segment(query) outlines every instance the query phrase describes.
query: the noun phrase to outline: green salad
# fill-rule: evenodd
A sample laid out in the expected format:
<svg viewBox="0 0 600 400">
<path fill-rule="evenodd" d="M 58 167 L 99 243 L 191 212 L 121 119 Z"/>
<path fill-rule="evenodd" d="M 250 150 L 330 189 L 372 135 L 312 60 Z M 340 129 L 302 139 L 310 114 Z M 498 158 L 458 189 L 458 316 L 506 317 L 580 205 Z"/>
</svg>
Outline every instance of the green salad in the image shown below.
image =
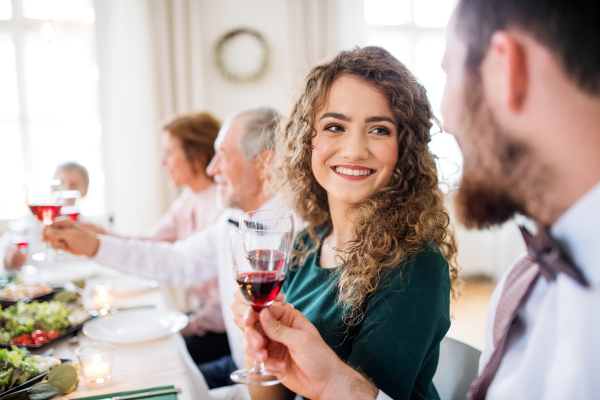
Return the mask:
<svg viewBox="0 0 600 400">
<path fill-rule="evenodd" d="M 38 303 L 34 301 L 30 303 L 18 303 L 3 310 L 0 309 L 0 343 L 10 343 L 11 340 L 19 337 L 24 334 L 30 334 L 35 331 L 39 330 L 44 331 L 55 331 L 60 332 L 70 326 L 69 317 L 72 311 L 66 307 L 64 303 L 56 301 Z"/>
<path fill-rule="evenodd" d="M 14 346 L 12 350 L 4 349 L 0 349 L 0 393 L 1 393 L 25 382 L 31 378 L 38 375 L 38 370 L 34 360 L 30 357 L 24 357 L 25 352 Z"/>
</svg>

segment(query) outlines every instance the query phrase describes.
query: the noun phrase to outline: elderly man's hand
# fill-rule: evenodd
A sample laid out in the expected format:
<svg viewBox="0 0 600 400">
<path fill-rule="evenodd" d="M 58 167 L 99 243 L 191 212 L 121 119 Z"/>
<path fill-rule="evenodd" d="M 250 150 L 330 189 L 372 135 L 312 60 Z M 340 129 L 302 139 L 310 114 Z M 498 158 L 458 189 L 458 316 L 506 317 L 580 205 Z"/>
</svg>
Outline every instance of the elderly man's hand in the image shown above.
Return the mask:
<svg viewBox="0 0 600 400">
<path fill-rule="evenodd" d="M 108 234 L 106 230 L 102 227 L 101 226 L 89 223 L 81 222 L 83 223 L 80 223 L 82 228 L 88 231 L 92 234 L 104 234 L 104 235 Z"/>
<path fill-rule="evenodd" d="M 21 268 L 25 263 L 28 255 L 22 253 L 17 246 L 13 244 L 7 247 L 4 258 L 4 265 L 6 270 L 17 270 Z"/>
<path fill-rule="evenodd" d="M 52 247 L 56 249 L 61 249 L 76 255 L 84 255 L 90 257 L 94 256 L 97 252 L 99 247 L 99 240 L 96 235 L 81 227 L 81 225 L 67 218 L 55 220 L 53 224 L 45 227 L 43 233 L 43 240 L 50 242 Z"/>
<path fill-rule="evenodd" d="M 247 356 L 264 363 L 267 368 L 283 371 L 288 375 L 283 384 L 296 393 L 312 399 L 334 399 L 345 398 L 374 400 L 379 392 L 368 380 L 338 358 L 332 349 L 324 342 L 316 328 L 298 310 L 275 303 L 267 309 L 263 309 L 259 315 L 250 311 L 245 315 L 245 342 Z M 256 328 L 257 316 L 259 316 L 261 326 L 269 341 Z"/>
</svg>

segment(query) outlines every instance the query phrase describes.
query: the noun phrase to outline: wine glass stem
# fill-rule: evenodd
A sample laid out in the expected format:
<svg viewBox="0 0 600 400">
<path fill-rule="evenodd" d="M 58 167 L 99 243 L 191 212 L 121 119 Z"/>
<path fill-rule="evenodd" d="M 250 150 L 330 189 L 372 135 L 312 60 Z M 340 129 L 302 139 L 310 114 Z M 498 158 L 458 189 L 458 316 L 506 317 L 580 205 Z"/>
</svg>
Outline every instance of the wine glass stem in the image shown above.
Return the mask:
<svg viewBox="0 0 600 400">
<path fill-rule="evenodd" d="M 46 249 L 44 259 L 47 261 L 51 261 L 53 255 L 51 252 L 51 246 L 49 241 L 45 241 L 45 245 Z M 44 228 L 48 226 L 52 225 L 52 221 L 50 220 L 48 223 L 46 220 L 42 223 L 44 224 Z"/>
<path fill-rule="evenodd" d="M 259 363 L 255 361 L 254 365 L 251 371 L 251 373 L 256 374 L 260 374 L 264 373 L 265 369 L 264 363 Z"/>
</svg>

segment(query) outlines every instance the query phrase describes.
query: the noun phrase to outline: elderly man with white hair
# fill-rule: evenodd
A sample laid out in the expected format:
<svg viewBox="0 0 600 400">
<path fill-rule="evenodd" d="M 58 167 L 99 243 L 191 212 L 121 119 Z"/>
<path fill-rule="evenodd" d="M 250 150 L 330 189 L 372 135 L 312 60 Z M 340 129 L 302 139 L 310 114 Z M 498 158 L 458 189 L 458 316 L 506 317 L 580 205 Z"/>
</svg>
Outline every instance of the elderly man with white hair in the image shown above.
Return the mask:
<svg viewBox="0 0 600 400">
<path fill-rule="evenodd" d="M 206 170 L 217 182 L 223 206 L 228 207 L 214 224 L 184 240 L 173 243 L 147 241 L 132 239 L 127 240 L 109 236 L 91 234 L 76 223 L 68 220 L 60 220 L 45 229 L 45 238 L 51 241 L 52 247 L 88 257 L 102 265 L 142 277 L 181 286 L 188 286 L 193 283 L 206 281 L 218 275 L 221 305 L 232 356 L 200 366 L 210 388 L 230 384 L 229 375 L 232 371 L 244 365 L 243 333 L 234 325 L 232 312 L 229 306 L 237 286 L 230 265 L 228 245 L 231 232 L 237 228 L 236 221 L 241 213 L 261 209 L 280 209 L 279 200 L 270 196 L 265 189 L 269 162 L 274 147 L 275 135 L 280 115 L 276 110 L 268 107 L 260 107 L 241 112 L 229 118 L 224 124 L 215 143 L 216 154 Z"/>
</svg>

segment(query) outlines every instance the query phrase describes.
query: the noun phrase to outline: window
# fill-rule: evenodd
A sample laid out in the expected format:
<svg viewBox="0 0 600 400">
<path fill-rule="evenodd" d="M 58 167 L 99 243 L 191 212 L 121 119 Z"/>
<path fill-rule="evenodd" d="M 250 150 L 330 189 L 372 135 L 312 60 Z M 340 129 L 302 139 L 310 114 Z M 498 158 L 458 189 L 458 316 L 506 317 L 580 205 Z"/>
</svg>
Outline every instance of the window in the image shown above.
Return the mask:
<svg viewBox="0 0 600 400">
<path fill-rule="evenodd" d="M 436 117 L 442 122 L 440 107 L 445 79 L 441 64 L 445 46 L 445 27 L 456 4 L 456 0 L 364 0 L 364 11 L 368 44 L 384 47 L 409 68 L 426 88 Z M 438 169 L 442 178 L 452 185 L 458 183 L 463 157 L 453 136 L 440 132 L 435 126 L 430 148 L 439 158 Z"/>
<path fill-rule="evenodd" d="M 98 108 L 98 69 L 96 65 L 94 38 L 94 11 L 91 0 L 0 0 L 0 189 L 0 220 L 18 217 L 26 212 L 26 184 L 29 179 L 50 179 L 57 165 L 67 161 L 77 161 L 86 167 L 90 174 L 90 186 L 84 206 L 85 212 L 94 216 L 105 213 L 104 180 L 101 157 L 101 132 Z"/>
</svg>

